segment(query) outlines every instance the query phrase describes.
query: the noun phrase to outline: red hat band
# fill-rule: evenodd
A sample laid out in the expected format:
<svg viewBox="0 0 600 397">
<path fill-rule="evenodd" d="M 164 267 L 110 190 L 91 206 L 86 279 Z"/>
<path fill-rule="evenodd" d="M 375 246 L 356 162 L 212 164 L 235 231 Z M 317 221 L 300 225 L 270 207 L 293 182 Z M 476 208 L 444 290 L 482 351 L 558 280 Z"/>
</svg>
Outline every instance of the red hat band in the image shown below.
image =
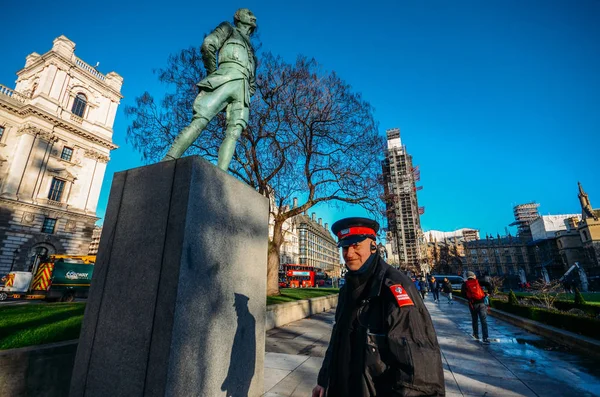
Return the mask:
<svg viewBox="0 0 600 397">
<path fill-rule="evenodd" d="M 376 234 L 375 230 L 367 227 L 353 227 L 349 228 L 343 229 L 337 234 L 337 237 L 341 240 L 349 236 L 356 235 L 371 235 L 375 236 Z"/>
</svg>

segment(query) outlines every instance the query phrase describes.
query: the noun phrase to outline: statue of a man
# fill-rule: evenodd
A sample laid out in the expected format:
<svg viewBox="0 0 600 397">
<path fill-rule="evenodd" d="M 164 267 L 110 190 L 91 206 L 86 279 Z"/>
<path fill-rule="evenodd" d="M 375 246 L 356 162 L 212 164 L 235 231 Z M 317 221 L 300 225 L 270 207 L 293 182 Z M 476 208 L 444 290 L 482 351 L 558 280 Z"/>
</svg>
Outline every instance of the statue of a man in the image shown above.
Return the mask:
<svg viewBox="0 0 600 397">
<path fill-rule="evenodd" d="M 222 170 L 227 171 L 235 149 L 237 140 L 248 123 L 250 98 L 256 90 L 255 78 L 256 60 L 250 37 L 257 28 L 256 17 L 249 9 L 241 8 L 234 15 L 234 26 L 227 22 L 223 22 L 209 35 L 205 39 L 201 48 L 202 57 L 208 76 L 198 83 L 199 93 L 194 102 L 192 123 L 180 132 L 162 161 L 177 159 L 184 153 L 206 127 L 212 118 L 226 108 L 226 126 L 225 138 L 219 149 L 218 156 L 218 167 Z"/>
</svg>

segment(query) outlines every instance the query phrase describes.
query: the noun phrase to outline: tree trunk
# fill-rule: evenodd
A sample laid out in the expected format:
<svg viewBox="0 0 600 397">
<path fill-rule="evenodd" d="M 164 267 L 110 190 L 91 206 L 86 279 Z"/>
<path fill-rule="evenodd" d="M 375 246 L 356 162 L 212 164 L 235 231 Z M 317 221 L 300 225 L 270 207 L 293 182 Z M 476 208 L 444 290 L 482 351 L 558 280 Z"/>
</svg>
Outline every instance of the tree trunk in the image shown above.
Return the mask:
<svg viewBox="0 0 600 397">
<path fill-rule="evenodd" d="M 273 240 L 269 242 L 268 252 L 267 273 L 267 296 L 279 295 L 279 271 L 280 259 L 279 255 L 281 246 L 283 241 L 282 230 L 283 222 L 276 219 L 275 222 L 273 236 Z"/>
</svg>

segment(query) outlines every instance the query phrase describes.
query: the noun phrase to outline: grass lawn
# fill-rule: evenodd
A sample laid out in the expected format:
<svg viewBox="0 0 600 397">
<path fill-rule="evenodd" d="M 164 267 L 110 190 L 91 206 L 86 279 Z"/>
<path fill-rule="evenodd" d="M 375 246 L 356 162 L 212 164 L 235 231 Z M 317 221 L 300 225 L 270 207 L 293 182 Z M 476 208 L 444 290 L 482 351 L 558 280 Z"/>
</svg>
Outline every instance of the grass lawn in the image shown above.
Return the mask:
<svg viewBox="0 0 600 397">
<path fill-rule="evenodd" d="M 278 296 L 267 297 L 267 305 L 289 302 L 299 300 L 314 298 L 329 295 L 340 293 L 338 288 L 280 288 L 280 295 Z"/>
<path fill-rule="evenodd" d="M 0 350 L 71 340 L 79 337 L 85 307 L 85 303 L 49 303 L 47 304 L 29 304 L 4 306 L 0 308 Z"/>
<path fill-rule="evenodd" d="M 0 306 L 0 350 L 52 343 L 75 339 L 79 338 L 85 307 L 85 301 L 76 303 L 47 303 Z M 281 295 L 267 298 L 267 305 L 287 302 L 324 296 L 339 293 L 339 288 L 316 288 L 294 289 L 281 289 Z"/>
<path fill-rule="evenodd" d="M 600 305 L 600 293 L 595 293 L 583 292 L 582 295 L 587 303 L 596 305 Z M 574 301 L 574 293 L 568 294 L 570 293 L 559 293 L 558 300 Z M 529 292 L 515 292 L 515 295 L 525 297 L 532 296 L 533 294 Z"/>
</svg>

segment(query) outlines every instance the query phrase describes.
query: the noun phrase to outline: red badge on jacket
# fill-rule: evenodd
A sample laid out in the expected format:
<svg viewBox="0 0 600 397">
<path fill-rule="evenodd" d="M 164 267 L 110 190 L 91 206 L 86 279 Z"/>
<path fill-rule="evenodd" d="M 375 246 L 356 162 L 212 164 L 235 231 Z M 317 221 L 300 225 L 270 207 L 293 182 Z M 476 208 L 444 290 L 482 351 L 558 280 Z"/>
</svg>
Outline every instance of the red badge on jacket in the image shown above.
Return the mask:
<svg viewBox="0 0 600 397">
<path fill-rule="evenodd" d="M 397 284 L 389 287 L 397 302 L 399 306 L 399 307 L 408 306 L 414 306 L 414 303 L 408 295 L 406 291 L 402 286 L 401 284 Z"/>
</svg>

